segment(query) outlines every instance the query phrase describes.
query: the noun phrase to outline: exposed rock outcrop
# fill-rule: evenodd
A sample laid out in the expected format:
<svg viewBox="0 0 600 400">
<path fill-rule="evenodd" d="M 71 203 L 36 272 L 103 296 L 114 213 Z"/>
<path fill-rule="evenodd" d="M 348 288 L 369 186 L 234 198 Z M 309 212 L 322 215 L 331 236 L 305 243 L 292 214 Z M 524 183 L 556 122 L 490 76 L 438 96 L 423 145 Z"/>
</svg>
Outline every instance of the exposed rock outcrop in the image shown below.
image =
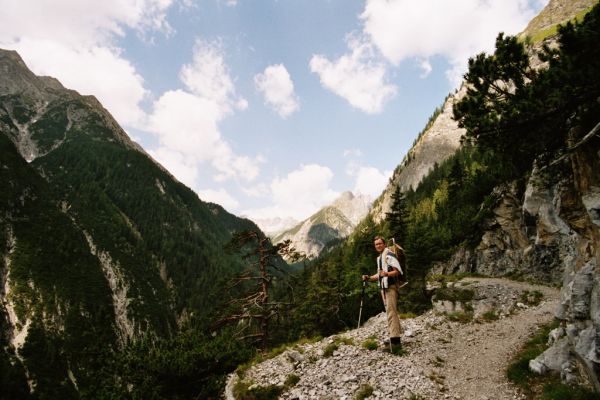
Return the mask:
<svg viewBox="0 0 600 400">
<path fill-rule="evenodd" d="M 557 318 L 564 322 L 565 329 L 556 344 L 532 364 L 532 368 L 541 372 L 555 369 L 566 380 L 571 380 L 573 368 L 578 365 L 587 372 L 590 380 L 600 390 L 600 227 L 598 220 L 600 197 L 600 141 L 597 137 L 573 152 L 559 163 L 545 167 L 535 167 L 523 193 L 519 193 L 515 186 L 498 188 L 496 192 L 498 200 L 480 244 L 474 249 L 461 248 L 448 262 L 436 265 L 432 272 L 442 274 L 465 272 L 474 272 L 494 276 L 513 274 L 561 285 L 561 301 L 555 312 Z"/>
<path fill-rule="evenodd" d="M 435 117 L 433 123 L 420 137 L 394 172 L 390 182 L 384 191 L 375 201 L 370 213 L 375 222 L 380 222 L 391 209 L 392 203 L 392 195 L 398 186 L 404 191 L 410 188 L 416 189 L 421 180 L 431 171 L 435 164 L 439 164 L 456 152 L 460 145 L 460 139 L 466 131 L 458 127 L 457 122 L 452 119 L 452 109 L 454 104 L 464 96 L 466 90 L 463 86 L 459 91 L 446 99 L 439 114 Z"/>
<path fill-rule="evenodd" d="M 280 234 L 273 238 L 273 242 L 276 243 L 286 240 L 291 240 L 293 245 L 296 250 L 304 254 L 308 258 L 316 258 L 330 241 L 348 237 L 360 220 L 366 216 L 370 209 L 370 199 L 364 195 L 355 195 L 349 191 L 343 193 L 330 205 L 323 208 L 307 219 L 301 222 L 292 228 Z"/>
</svg>

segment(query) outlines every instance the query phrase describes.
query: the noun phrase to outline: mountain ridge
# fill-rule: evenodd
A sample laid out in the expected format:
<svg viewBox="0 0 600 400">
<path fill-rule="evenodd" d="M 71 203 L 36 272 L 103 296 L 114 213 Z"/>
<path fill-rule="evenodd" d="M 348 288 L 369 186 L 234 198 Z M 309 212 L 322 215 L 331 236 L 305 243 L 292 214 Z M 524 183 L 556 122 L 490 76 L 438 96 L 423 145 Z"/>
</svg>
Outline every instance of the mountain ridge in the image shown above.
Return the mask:
<svg viewBox="0 0 600 400">
<path fill-rule="evenodd" d="M 5 383 L 18 392 L 35 390 L 37 396 L 56 398 L 74 398 L 102 383 L 92 377 L 102 366 L 94 364 L 97 360 L 79 356 L 87 352 L 99 353 L 108 360 L 130 343 L 151 334 L 159 338 L 169 337 L 190 320 L 209 321 L 221 303 L 218 293 L 223 281 L 242 270 L 244 261 L 222 250 L 235 231 L 260 229 L 252 222 L 230 214 L 217 204 L 203 202 L 193 191 L 178 181 L 133 141 L 94 96 L 84 96 L 65 88 L 54 78 L 38 77 L 29 70 L 16 52 L 0 50 L 0 144 L 3 186 L 13 188 L 4 192 L 0 212 L 0 237 L 2 277 L 0 319 L 4 322 L 0 331 L 0 368 L 15 378 Z"/>
<path fill-rule="evenodd" d="M 326 205 L 308 218 L 274 237 L 273 242 L 278 243 L 290 239 L 295 249 L 311 259 L 320 255 L 329 242 L 347 237 L 368 212 L 370 208 L 370 199 L 364 195 L 355 195 L 349 191 L 341 193 L 330 205 Z"/>
</svg>

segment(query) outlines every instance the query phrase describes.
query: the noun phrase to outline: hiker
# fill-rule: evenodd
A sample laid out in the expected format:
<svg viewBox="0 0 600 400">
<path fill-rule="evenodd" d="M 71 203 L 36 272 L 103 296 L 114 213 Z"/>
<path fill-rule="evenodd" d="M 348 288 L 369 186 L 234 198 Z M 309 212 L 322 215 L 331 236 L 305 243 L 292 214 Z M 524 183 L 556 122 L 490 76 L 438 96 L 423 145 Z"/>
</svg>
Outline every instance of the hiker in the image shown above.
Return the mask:
<svg viewBox="0 0 600 400">
<path fill-rule="evenodd" d="M 362 275 L 363 281 L 379 281 L 382 297 L 386 311 L 388 323 L 389 338 L 389 346 L 392 351 L 396 350 L 401 350 L 401 336 L 402 332 L 397 311 L 397 301 L 400 277 L 402 269 L 396 255 L 386 246 L 384 237 L 378 236 L 374 237 L 374 245 L 379 254 L 377 261 L 378 273 L 374 275 Z"/>
</svg>

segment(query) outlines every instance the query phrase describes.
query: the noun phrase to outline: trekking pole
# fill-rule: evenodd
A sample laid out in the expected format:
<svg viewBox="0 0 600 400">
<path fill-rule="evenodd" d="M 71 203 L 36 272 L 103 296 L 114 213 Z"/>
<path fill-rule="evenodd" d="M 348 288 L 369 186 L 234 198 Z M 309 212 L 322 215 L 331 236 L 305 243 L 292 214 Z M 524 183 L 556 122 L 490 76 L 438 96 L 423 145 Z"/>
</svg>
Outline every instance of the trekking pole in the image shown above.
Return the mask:
<svg viewBox="0 0 600 400">
<path fill-rule="evenodd" d="M 359 313 L 358 322 L 358 328 L 360 328 L 361 322 L 362 313 L 364 296 L 365 292 L 366 282 L 367 281 L 363 280 L 362 290 L 361 293 L 361 297 Z"/>
</svg>

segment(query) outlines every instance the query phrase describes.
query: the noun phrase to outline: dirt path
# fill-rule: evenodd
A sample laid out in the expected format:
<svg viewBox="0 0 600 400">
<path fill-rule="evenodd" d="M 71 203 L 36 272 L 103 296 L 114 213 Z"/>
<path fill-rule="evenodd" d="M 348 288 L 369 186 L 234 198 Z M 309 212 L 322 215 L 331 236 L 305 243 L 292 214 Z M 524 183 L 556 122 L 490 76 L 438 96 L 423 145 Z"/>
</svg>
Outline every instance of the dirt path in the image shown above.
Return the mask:
<svg viewBox="0 0 600 400">
<path fill-rule="evenodd" d="M 536 330 L 553 319 L 553 313 L 558 304 L 559 290 L 550 288 L 509 281 L 489 279 L 487 282 L 528 291 L 538 290 L 544 294 L 544 301 L 536 307 L 530 307 L 505 318 L 486 323 L 472 323 L 466 324 L 448 323 L 431 332 L 429 338 L 414 341 L 411 346 L 416 350 L 409 355 L 416 363 L 420 363 L 419 357 L 434 357 L 434 364 L 431 368 L 436 375 L 445 377 L 443 385 L 454 398 L 469 399 L 512 399 L 523 398 L 515 387 L 508 382 L 505 376 L 505 371 L 512 357 Z M 444 344 L 444 339 L 450 341 Z"/>
<path fill-rule="evenodd" d="M 388 333 L 384 313 L 371 318 L 363 327 L 324 339 L 318 343 L 299 346 L 251 368 L 243 379 L 258 386 L 280 385 L 291 375 L 299 376 L 299 382 L 280 396 L 284 399 L 352 399 L 361 388 L 369 385 L 373 390 L 371 399 L 429 399 L 496 400 L 525 398 L 505 379 L 505 371 L 512 356 L 540 326 L 551 321 L 559 299 L 558 289 L 501 279 L 469 278 L 460 283 L 489 294 L 498 309 L 509 307 L 511 312 L 492 322 L 452 322 L 444 315 L 431 311 L 419 317 L 402 321 L 404 331 L 403 342 L 408 354 L 401 357 L 378 350 L 368 350 L 362 345 L 368 340 L 384 341 Z M 521 292 L 543 292 L 542 302 L 535 306 L 518 305 Z M 324 348 L 337 343 L 337 348 L 331 357 L 324 356 Z M 231 378 L 228 385 L 230 390 L 237 378 Z"/>
</svg>

